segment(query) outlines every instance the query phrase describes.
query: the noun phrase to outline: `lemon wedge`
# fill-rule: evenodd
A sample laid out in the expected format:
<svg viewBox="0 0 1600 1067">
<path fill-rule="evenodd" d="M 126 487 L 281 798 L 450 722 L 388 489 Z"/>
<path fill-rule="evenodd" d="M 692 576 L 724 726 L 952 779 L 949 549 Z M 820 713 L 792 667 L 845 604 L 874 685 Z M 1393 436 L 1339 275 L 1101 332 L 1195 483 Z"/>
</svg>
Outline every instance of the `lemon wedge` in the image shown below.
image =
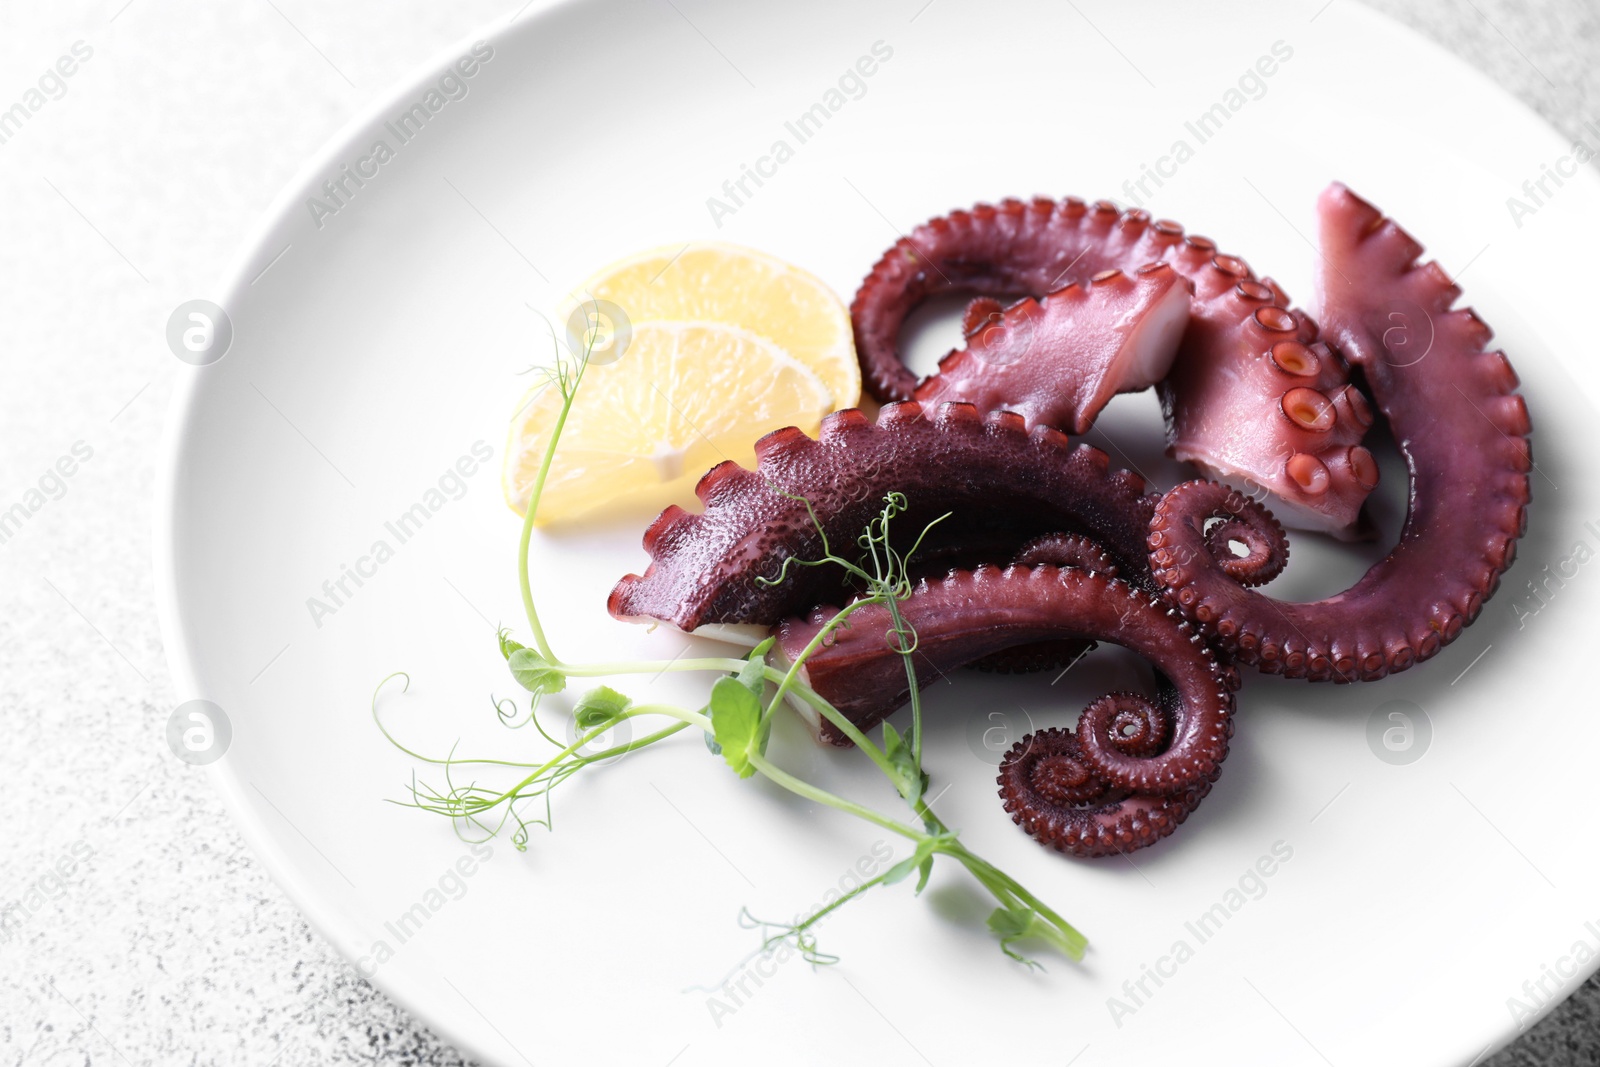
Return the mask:
<svg viewBox="0 0 1600 1067">
<path fill-rule="evenodd" d="M 737 326 L 695 321 L 634 321 L 630 339 L 614 362 L 589 363 L 564 427 L 534 521 L 542 525 L 574 518 L 623 499 L 633 508 L 684 499 L 705 470 L 726 459 L 751 466 L 755 441 L 766 433 L 792 424 L 815 436 L 834 396 L 815 371 L 763 336 Z M 551 382 L 531 389 L 512 419 L 503 481 L 507 502 L 519 513 L 524 512 L 563 400 L 559 388 Z"/>
<path fill-rule="evenodd" d="M 849 312 L 834 291 L 814 275 L 757 250 L 721 243 L 695 243 L 641 253 L 613 264 L 592 276 L 574 291 L 575 301 L 610 301 L 622 309 L 633 323 L 655 320 L 716 322 L 741 327 L 769 340 L 822 378 L 835 409 L 857 405 L 862 390 Z"/>
</svg>

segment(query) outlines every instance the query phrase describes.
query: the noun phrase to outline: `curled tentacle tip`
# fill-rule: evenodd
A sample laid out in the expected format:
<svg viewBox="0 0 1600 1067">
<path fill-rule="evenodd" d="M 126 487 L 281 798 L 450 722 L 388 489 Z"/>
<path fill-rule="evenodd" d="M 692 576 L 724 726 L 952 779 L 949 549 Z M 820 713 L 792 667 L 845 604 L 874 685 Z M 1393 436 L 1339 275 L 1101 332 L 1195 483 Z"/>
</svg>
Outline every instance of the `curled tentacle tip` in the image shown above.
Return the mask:
<svg viewBox="0 0 1600 1067">
<path fill-rule="evenodd" d="M 1132 795 L 1110 788 L 1096 774 L 1084 758 L 1075 734 L 1059 728 L 1052 728 L 1023 737 L 1003 758 L 997 780 L 1000 795 L 1013 821 L 1042 844 L 1068 854 L 1088 858 L 1124 853 L 1150 845 L 1173 832 L 1198 805 L 1212 786 L 1208 779 L 1176 795 L 1159 797 Z"/>
<path fill-rule="evenodd" d="M 1264 524 L 1234 517 L 1212 523 L 1205 536 L 1206 547 L 1218 564 L 1232 579 L 1242 585 L 1253 586 L 1264 584 L 1279 575 L 1287 560 L 1287 554 L 1283 547 L 1286 543 L 1280 536 L 1275 538 L 1270 528 Z"/>
<path fill-rule="evenodd" d="M 1149 758 L 1161 752 L 1167 744 L 1171 724 L 1160 708 L 1150 700 L 1133 693 L 1113 693 L 1101 697 L 1086 709 L 1080 721 L 1080 733 L 1086 723 L 1103 730 L 1106 742 L 1123 755 L 1139 758 Z"/>
</svg>

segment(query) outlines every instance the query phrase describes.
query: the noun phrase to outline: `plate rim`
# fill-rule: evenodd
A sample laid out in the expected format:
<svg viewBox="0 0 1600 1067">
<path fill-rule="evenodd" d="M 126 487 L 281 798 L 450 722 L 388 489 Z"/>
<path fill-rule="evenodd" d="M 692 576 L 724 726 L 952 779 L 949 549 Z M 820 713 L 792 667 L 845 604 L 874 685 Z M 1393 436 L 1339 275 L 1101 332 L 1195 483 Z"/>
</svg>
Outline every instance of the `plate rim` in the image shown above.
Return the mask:
<svg viewBox="0 0 1600 1067">
<path fill-rule="evenodd" d="M 247 230 L 227 264 L 214 275 L 210 291 L 224 309 L 233 306 L 272 257 L 272 237 L 321 176 L 343 159 L 359 135 L 435 79 L 437 72 L 477 41 L 498 44 L 514 35 L 537 32 L 555 12 L 602 5 L 603 0 L 532 0 L 508 19 L 490 19 L 438 49 L 360 107 L 307 156 Z M 232 821 L 271 879 L 322 939 L 354 971 L 454 1050 L 489 1065 L 510 1062 L 438 1015 L 416 990 L 404 972 L 365 975 L 357 966 L 345 918 L 305 881 L 300 869 L 277 845 L 277 837 L 246 799 L 243 782 L 224 759 L 202 768 Z M 180 367 L 165 412 L 156 458 L 151 526 L 153 592 L 163 655 L 177 700 L 204 696 L 184 638 L 188 631 L 179 608 L 174 538 L 179 476 L 205 367 Z M 1453 69 L 1460 78 L 1478 83 L 1553 147 L 1569 145 L 1571 139 L 1527 103 L 1463 58 L 1417 29 L 1363 2 L 1343 5 L 1346 14 L 1405 39 L 1409 45 Z M 1542 1007 L 1528 1027 L 1498 1024 L 1496 1039 L 1480 1057 L 1500 1052 L 1531 1031 L 1600 970 L 1600 954 L 1571 981 L 1571 993 Z M 1575 179 L 1600 201 L 1600 177 L 1585 167 Z"/>
<path fill-rule="evenodd" d="M 436 79 L 438 71 L 480 40 L 495 44 L 515 33 L 530 33 L 556 11 L 583 6 L 588 0 L 532 0 L 509 19 L 486 21 L 434 51 L 358 109 L 306 157 L 256 219 L 209 288 L 222 309 L 232 307 L 264 266 L 271 238 L 320 177 L 344 157 L 359 135 Z M 503 1057 L 439 1017 L 400 975 L 362 974 L 347 943 L 347 921 L 308 885 L 244 795 L 244 784 L 225 759 L 202 768 L 228 815 L 269 876 L 314 931 L 357 974 L 456 1051 L 484 1064 L 504 1063 Z M 163 653 L 177 702 L 204 696 L 185 639 L 188 629 L 179 607 L 174 536 L 180 470 L 205 366 L 180 367 L 164 416 L 156 466 L 151 527 L 154 600 Z"/>
</svg>

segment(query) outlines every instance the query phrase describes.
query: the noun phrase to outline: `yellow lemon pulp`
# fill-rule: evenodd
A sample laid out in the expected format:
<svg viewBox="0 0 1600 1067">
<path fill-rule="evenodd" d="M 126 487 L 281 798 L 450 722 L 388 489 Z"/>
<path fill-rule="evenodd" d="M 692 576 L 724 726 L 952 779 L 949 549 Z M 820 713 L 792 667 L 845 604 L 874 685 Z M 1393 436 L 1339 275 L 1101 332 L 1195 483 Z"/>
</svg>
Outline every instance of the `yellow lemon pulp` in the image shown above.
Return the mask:
<svg viewBox="0 0 1600 1067">
<path fill-rule="evenodd" d="M 767 339 L 748 330 L 711 322 L 635 321 L 631 339 L 615 362 L 589 364 L 563 430 L 534 521 L 541 524 L 573 518 L 620 499 L 657 506 L 685 497 L 705 470 L 726 459 L 752 466 L 755 440 L 771 430 L 792 425 L 814 435 L 831 406 L 832 394 L 815 372 Z M 562 403 L 561 391 L 553 382 L 532 389 L 512 419 L 504 479 L 506 499 L 517 512 L 524 512 Z"/>
<path fill-rule="evenodd" d="M 756 250 L 720 243 L 697 244 L 654 250 L 618 262 L 595 274 L 574 292 L 575 300 L 607 300 L 619 306 L 634 323 L 656 320 L 717 322 L 741 327 L 763 337 L 817 374 L 829 391 L 833 408 L 853 407 L 860 399 L 861 383 L 849 313 L 840 299 L 824 282 L 809 273 Z"/>
</svg>

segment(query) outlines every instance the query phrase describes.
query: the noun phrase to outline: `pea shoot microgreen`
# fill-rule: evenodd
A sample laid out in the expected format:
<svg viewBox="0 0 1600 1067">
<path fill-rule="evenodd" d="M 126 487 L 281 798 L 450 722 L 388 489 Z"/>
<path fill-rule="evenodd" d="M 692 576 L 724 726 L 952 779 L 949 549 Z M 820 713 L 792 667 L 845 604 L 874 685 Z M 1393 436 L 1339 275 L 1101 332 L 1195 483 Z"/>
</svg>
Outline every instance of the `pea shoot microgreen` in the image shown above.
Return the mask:
<svg viewBox="0 0 1600 1067">
<path fill-rule="evenodd" d="M 767 923 L 741 912 L 742 924 L 763 930 L 763 951 L 788 940 L 814 965 L 836 961 L 818 949 L 813 927 L 827 915 L 874 887 L 895 885 L 917 874 L 914 892 L 920 895 L 941 855 L 959 863 L 996 901 L 987 923 L 1007 957 L 1032 967 L 1039 965 L 1015 948 L 1021 940 L 1041 942 L 1078 961 L 1088 944 L 1082 934 L 1010 876 L 968 849 L 934 811 L 927 798 L 929 776 L 922 764 L 923 723 L 915 663 L 918 636 L 900 609 L 913 590 L 907 566 L 936 520 L 903 552 L 890 543 L 891 524 L 908 509 L 904 494 L 891 493 L 857 540 L 858 556 L 850 560 L 834 552 L 809 502 L 799 497 L 822 538 L 822 554 L 815 560 L 788 559 L 769 585 L 788 580 L 792 567 L 838 567 L 859 592 L 855 599 L 837 612 L 785 670 L 767 664 L 771 637 L 743 657 L 727 656 L 605 663 L 569 663 L 554 653 L 537 610 L 529 577 L 534 519 L 559 439 L 587 369 L 597 331 L 591 330 L 582 351 L 566 356 L 558 342 L 545 387 L 559 389 L 562 401 L 527 504 L 518 550 L 518 578 L 532 645 L 521 644 L 502 629 L 497 641 L 513 680 L 529 694 L 527 718 L 519 722 L 514 700 L 492 700 L 495 712 L 507 727 L 531 725 L 558 750 L 542 763 L 457 756 L 431 757 L 408 748 L 393 735 L 378 713 L 379 696 L 397 674 L 385 678 L 373 696 L 372 713 L 385 738 L 414 759 L 443 769 L 444 789 L 412 779 L 408 799 L 392 802 L 448 817 L 464 840 L 483 840 L 512 827 L 512 844 L 525 851 L 533 825 L 552 829 L 551 792 L 586 768 L 650 746 L 692 727 L 703 731 L 708 749 L 740 779 L 759 776 L 781 789 L 876 825 L 908 841 L 911 850 L 882 873 L 792 923 Z M 904 661 L 912 708 L 906 732 L 884 722 L 880 745 L 800 679 L 805 663 L 853 614 L 870 605 L 883 605 L 892 620 L 886 639 Z M 856 745 L 910 808 L 916 823 L 905 822 L 809 783 L 779 766 L 767 753 L 774 719 L 790 700 L 806 704 Z M 718 674 L 701 709 L 636 701 L 605 684 L 586 691 L 571 708 L 577 736 L 570 742 L 557 741 L 538 720 L 541 698 L 563 692 L 572 680 L 663 674 L 671 671 Z M 657 729 L 595 751 L 587 749 L 621 724 L 636 719 L 658 723 Z M 525 772 L 509 789 L 455 781 L 458 771 Z"/>
</svg>

